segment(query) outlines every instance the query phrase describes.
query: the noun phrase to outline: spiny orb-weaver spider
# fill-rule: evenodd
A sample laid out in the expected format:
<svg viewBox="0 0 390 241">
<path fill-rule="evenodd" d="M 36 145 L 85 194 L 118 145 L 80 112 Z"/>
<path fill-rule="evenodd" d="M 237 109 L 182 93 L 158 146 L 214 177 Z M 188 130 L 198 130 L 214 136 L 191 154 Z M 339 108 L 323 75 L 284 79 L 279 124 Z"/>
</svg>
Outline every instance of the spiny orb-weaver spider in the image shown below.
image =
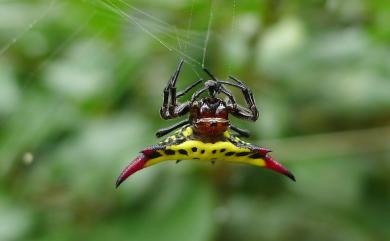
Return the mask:
<svg viewBox="0 0 390 241">
<path fill-rule="evenodd" d="M 218 80 L 213 76 L 209 70 L 203 69 L 211 79 L 205 82 L 201 79 L 189 86 L 181 92 L 176 92 L 176 83 L 183 64 L 183 60 L 181 60 L 175 72 L 164 90 L 163 104 L 160 110 L 160 114 L 163 119 L 172 119 L 189 113 L 189 118 L 170 127 L 159 130 L 156 134 L 157 137 L 161 137 L 179 128 L 175 133 L 156 145 L 146 148 L 126 167 L 117 179 L 116 186 L 117 187 L 132 174 L 142 169 L 166 160 L 186 160 L 190 159 L 211 161 L 213 163 L 218 160 L 223 161 L 244 163 L 268 168 L 285 175 L 295 181 L 293 174 L 284 167 L 269 156 L 270 150 L 251 144 L 240 139 L 238 136 L 249 137 L 249 133 L 245 130 L 238 128 L 230 123 L 228 118 L 229 114 L 239 118 L 253 121 L 257 120 L 259 115 L 252 92 L 243 82 L 232 76 L 228 78 L 234 82 Z M 231 91 L 223 86 L 226 85 L 238 88 L 242 91 L 248 108 L 244 108 L 237 103 Z M 190 100 L 180 104 L 177 99 L 183 96 L 203 81 L 204 86 L 193 94 Z M 198 99 L 205 91 L 208 91 L 209 96 Z M 218 97 L 216 97 L 221 94 L 227 95 L 226 101 Z M 231 130 L 237 133 L 238 135 L 231 134 Z"/>
</svg>

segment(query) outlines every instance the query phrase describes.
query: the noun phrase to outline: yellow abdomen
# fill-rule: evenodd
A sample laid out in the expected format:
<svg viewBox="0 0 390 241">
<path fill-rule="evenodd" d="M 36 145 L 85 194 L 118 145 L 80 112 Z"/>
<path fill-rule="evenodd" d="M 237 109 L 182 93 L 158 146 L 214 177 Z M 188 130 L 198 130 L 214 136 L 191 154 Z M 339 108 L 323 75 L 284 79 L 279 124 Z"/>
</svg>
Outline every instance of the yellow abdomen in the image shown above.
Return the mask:
<svg viewBox="0 0 390 241">
<path fill-rule="evenodd" d="M 170 160 L 192 160 L 215 161 L 219 161 L 238 162 L 250 164 L 260 166 L 265 166 L 265 162 L 262 155 L 261 156 L 258 152 L 254 152 L 249 149 L 245 148 L 241 148 L 234 145 L 230 142 L 226 141 L 221 141 L 214 143 L 205 143 L 201 141 L 197 140 L 188 140 L 180 144 L 168 146 L 163 150 L 158 150 L 158 153 L 162 155 L 157 158 L 152 159 L 146 163 L 146 166 L 150 166 L 163 161 Z"/>
</svg>

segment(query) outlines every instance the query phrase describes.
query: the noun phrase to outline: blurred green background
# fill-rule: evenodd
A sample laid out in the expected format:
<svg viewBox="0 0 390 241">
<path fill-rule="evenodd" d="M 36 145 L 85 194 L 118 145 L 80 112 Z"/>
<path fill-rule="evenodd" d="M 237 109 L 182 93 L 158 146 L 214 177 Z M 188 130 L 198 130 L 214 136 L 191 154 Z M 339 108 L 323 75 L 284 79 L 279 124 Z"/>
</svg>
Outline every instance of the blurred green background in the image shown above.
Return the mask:
<svg viewBox="0 0 390 241">
<path fill-rule="evenodd" d="M 267 240 L 276 241 L 326 241 L 355 241 L 390 240 L 390 2 L 383 0 L 248 1 L 170 0 L 129 1 L 107 0 L 0 0 L 0 241 L 35 240 L 60 241 L 64 240 L 205 241 Z M 250 130 L 253 134 L 250 141 L 273 150 L 273 156 L 292 171 L 298 180 L 294 183 L 280 175 L 258 167 L 218 163 L 214 166 L 204 162 L 186 161 L 177 165 L 173 162 L 166 162 L 138 172 L 116 191 L 114 183 L 121 170 L 146 146 L 156 143 L 155 130 L 176 122 L 161 120 L 158 113 L 162 100 L 162 91 L 181 56 L 187 61 L 178 84 L 180 89 L 204 75 L 201 70 L 208 25 L 210 29 L 204 64 L 222 79 L 232 74 L 243 80 L 252 88 L 261 113 L 260 119 L 255 123 L 232 119 L 233 123 Z"/>
</svg>

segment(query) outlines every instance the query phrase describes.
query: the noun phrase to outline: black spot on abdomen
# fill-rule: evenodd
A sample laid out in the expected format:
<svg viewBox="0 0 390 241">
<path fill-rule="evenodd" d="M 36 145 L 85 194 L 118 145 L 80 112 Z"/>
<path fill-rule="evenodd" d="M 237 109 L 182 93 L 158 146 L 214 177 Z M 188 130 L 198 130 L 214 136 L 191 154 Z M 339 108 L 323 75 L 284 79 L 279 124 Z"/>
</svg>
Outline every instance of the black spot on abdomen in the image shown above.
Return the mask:
<svg viewBox="0 0 390 241">
<path fill-rule="evenodd" d="M 259 153 L 257 153 L 250 155 L 249 158 L 255 159 L 264 158 L 264 155 L 263 155 Z"/>
<path fill-rule="evenodd" d="M 195 147 L 194 146 L 191 150 L 194 152 L 197 152 L 197 148 Z"/>
<path fill-rule="evenodd" d="M 156 151 L 157 152 L 154 152 L 149 155 L 148 154 L 148 158 L 152 159 L 157 158 L 162 156 L 162 154 Z"/>
<path fill-rule="evenodd" d="M 231 156 L 235 154 L 235 152 L 228 152 L 224 155 L 227 156 Z"/>
<path fill-rule="evenodd" d="M 179 153 L 184 155 L 188 155 L 188 152 L 187 151 L 183 149 L 179 149 L 178 151 Z"/>
<path fill-rule="evenodd" d="M 175 151 L 170 149 L 168 149 L 163 152 L 167 155 L 174 155 L 175 153 Z"/>
<path fill-rule="evenodd" d="M 250 154 L 250 152 L 240 152 L 236 153 L 236 156 L 245 156 Z"/>
</svg>

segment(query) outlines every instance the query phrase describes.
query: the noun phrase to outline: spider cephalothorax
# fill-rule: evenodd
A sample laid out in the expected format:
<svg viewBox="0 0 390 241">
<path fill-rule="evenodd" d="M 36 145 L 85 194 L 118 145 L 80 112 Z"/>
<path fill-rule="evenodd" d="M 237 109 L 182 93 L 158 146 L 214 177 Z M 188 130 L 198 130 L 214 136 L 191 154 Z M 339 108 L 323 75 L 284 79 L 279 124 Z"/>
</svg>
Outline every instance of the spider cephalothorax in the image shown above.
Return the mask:
<svg viewBox="0 0 390 241">
<path fill-rule="evenodd" d="M 203 70 L 209 75 L 211 79 L 206 81 L 199 80 L 186 88 L 182 91 L 177 93 L 176 88 L 176 83 L 183 64 L 183 60 L 181 60 L 176 70 L 164 90 L 163 104 L 160 110 L 160 114 L 163 119 L 171 119 L 189 114 L 187 119 L 167 128 L 161 129 L 156 133 L 156 137 L 161 137 L 175 130 L 180 129 L 171 136 L 162 141 L 157 145 L 144 149 L 138 157 L 122 172 L 117 181 L 117 187 L 130 175 L 139 170 L 165 160 L 177 160 L 192 159 L 207 160 L 213 162 L 219 160 L 224 161 L 245 163 L 259 166 L 263 166 L 281 173 L 295 180 L 294 176 L 285 168 L 280 164 L 272 159 L 268 154 L 269 150 L 254 145 L 241 140 L 238 136 L 249 137 L 249 132 L 232 125 L 229 120 L 229 114 L 239 118 L 254 121 L 258 119 L 259 115 L 252 92 L 243 82 L 234 77 L 229 76 L 229 80 L 218 80 L 206 69 Z M 247 108 L 242 106 L 237 103 L 233 94 L 224 86 L 229 86 L 239 88 L 244 96 Z M 190 100 L 182 103 L 178 102 L 178 99 L 186 94 L 200 83 L 204 83 L 204 86 L 195 92 L 192 96 Z M 203 92 L 208 92 L 208 96 L 201 98 Z M 230 132 L 232 130 L 239 134 L 236 136 Z M 223 100 L 220 96 L 226 95 L 227 99 Z"/>
</svg>

